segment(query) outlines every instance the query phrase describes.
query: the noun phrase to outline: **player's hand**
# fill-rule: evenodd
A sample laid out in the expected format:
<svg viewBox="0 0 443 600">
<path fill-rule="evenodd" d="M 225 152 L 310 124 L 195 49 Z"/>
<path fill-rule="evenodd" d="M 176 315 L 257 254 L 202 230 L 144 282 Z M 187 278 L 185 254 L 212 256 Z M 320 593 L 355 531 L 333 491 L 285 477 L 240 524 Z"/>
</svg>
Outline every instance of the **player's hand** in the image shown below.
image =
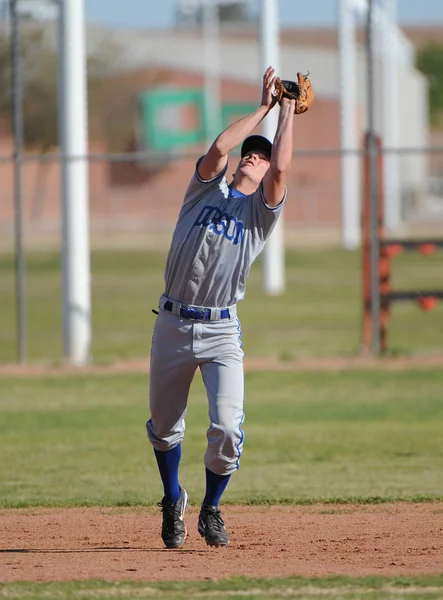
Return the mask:
<svg viewBox="0 0 443 600">
<path fill-rule="evenodd" d="M 263 82 L 262 95 L 261 106 L 265 106 L 270 111 L 275 105 L 278 99 L 273 95 L 275 76 L 275 71 L 273 67 L 269 66 L 265 73 L 263 77 Z"/>
</svg>

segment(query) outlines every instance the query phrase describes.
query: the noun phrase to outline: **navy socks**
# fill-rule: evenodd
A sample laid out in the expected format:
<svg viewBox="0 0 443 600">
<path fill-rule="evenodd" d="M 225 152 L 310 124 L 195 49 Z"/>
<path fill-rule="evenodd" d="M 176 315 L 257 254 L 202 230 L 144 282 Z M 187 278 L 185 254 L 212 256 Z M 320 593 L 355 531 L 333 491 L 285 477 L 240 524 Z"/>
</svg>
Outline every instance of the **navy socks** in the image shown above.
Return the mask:
<svg viewBox="0 0 443 600">
<path fill-rule="evenodd" d="M 206 468 L 206 494 L 202 504 L 214 506 L 218 506 L 220 499 L 228 484 L 231 475 L 218 475 L 214 473 Z"/>
<path fill-rule="evenodd" d="M 180 496 L 181 489 L 179 484 L 178 473 L 181 456 L 181 445 L 179 444 L 174 448 L 165 452 L 154 449 L 154 451 L 164 489 L 164 495 L 167 501 L 174 503 L 176 503 Z"/>
<path fill-rule="evenodd" d="M 171 450 L 165 452 L 154 449 L 154 451 L 164 489 L 164 495 L 167 501 L 172 503 L 176 503 L 180 497 L 181 489 L 179 483 L 178 473 L 181 456 L 181 446 L 180 444 Z M 219 475 L 214 473 L 206 468 L 206 494 L 202 504 L 213 506 L 218 506 L 220 499 L 226 488 L 230 479 L 231 475 Z"/>
</svg>

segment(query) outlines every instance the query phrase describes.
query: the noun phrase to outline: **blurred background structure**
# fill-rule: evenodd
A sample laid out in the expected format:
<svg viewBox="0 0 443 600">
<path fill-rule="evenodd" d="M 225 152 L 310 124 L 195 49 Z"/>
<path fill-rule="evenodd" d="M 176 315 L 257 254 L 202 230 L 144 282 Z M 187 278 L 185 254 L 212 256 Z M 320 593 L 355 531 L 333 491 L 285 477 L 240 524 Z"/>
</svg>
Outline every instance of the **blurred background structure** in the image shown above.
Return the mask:
<svg viewBox="0 0 443 600">
<path fill-rule="evenodd" d="M 200 3 L 176 0 L 174 20 L 168 29 L 141 29 L 86 23 L 89 88 L 90 217 L 93 232 L 170 232 L 192 164 L 203 149 L 209 124 L 203 113 L 206 67 L 203 16 Z M 294 77 L 297 70 L 311 73 L 316 92 L 315 110 L 299 119 L 295 133 L 296 155 L 288 184 L 297 191 L 297 200 L 287 205 L 284 224 L 290 236 L 309 231 L 339 240 L 342 216 L 339 155 L 330 150 L 340 150 L 340 108 L 339 19 L 338 2 L 330 0 L 336 11 L 335 25 L 327 28 L 300 28 L 281 23 L 280 73 L 287 78 Z M 27 235 L 57 233 L 60 226 L 60 163 L 49 158 L 57 153 L 57 79 L 56 72 L 57 26 L 53 2 L 19 2 L 23 67 L 24 129 L 27 157 L 23 172 L 23 202 Z M 389 77 L 398 81 L 396 118 L 398 125 L 399 218 L 392 218 L 395 228 L 442 219 L 442 155 L 427 153 L 426 148 L 439 143 L 441 134 L 436 122 L 429 122 L 429 83 L 421 58 L 433 39 L 436 45 L 435 57 L 443 35 L 436 27 L 403 28 L 410 51 L 399 58 Z M 220 8 L 220 122 L 223 126 L 252 108 L 257 102 L 262 67 L 260 59 L 258 21 L 253 2 L 226 2 Z M 0 211 L 2 238 L 10 233 L 13 215 L 11 165 L 12 136 L 9 126 L 8 38 L 10 30 L 5 1 L 2 11 L 0 68 L 2 72 L 2 134 L 0 140 L 0 173 L 3 195 Z M 364 23 L 357 19 L 355 28 L 356 50 L 357 137 L 361 148 L 366 116 L 366 87 Z M 385 80 L 380 69 L 377 74 L 377 127 L 383 134 L 383 106 L 388 99 Z M 155 27 L 155 1 L 148 11 Z M 130 156 L 134 152 L 147 154 Z"/>
<path fill-rule="evenodd" d="M 84 0 L 88 103 L 87 122 L 87 220 L 92 248 L 167 247 L 190 175 L 196 160 L 221 128 L 255 108 L 259 99 L 264 57 L 260 13 L 265 3 L 259 0 L 218 0 L 216 4 L 199 0 L 128 0 L 123 8 L 101 0 Z M 295 78 L 297 71 L 310 72 L 316 94 L 313 110 L 297 119 L 294 134 L 294 159 L 287 184 L 292 193 L 284 212 L 284 245 L 337 245 L 350 250 L 360 247 L 363 142 L 368 123 L 368 104 L 373 93 L 375 130 L 381 138 L 384 156 L 385 224 L 390 234 L 399 237 L 443 229 L 443 5 L 437 0 L 424 5 L 414 0 L 375 0 L 374 59 L 375 90 L 368 90 L 367 63 L 366 0 L 317 0 L 306 7 L 289 0 L 277 0 L 279 33 L 278 74 L 287 79 Z M 12 110 L 19 88 L 22 101 L 23 146 L 20 158 L 20 201 L 25 248 L 58 249 L 64 243 L 62 181 L 66 167 L 60 142 L 60 87 L 59 2 L 55 0 L 3 0 L 0 4 L 0 180 L 3 200 L 0 204 L 0 248 L 13 249 L 17 200 L 16 156 Z M 20 53 L 14 57 L 12 6 L 16 6 Z M 79 90 L 63 85 L 68 98 Z M 20 87 L 13 90 L 14 71 Z"/>
</svg>

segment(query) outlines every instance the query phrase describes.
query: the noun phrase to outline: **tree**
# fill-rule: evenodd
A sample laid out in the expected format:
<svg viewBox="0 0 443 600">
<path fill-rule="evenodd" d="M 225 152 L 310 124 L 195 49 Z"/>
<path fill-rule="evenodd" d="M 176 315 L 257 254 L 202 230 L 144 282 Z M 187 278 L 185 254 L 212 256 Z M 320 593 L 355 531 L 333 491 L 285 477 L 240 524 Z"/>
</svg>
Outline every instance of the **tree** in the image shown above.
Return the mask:
<svg viewBox="0 0 443 600">
<path fill-rule="evenodd" d="M 41 31 L 31 30 L 22 34 L 21 55 L 21 81 L 23 101 L 23 132 L 25 145 L 36 148 L 44 152 L 57 143 L 57 59 L 54 51 L 48 48 Z M 11 67 L 11 58 L 9 40 L 2 39 L 3 52 L 1 52 L 2 62 L 0 68 L 9 80 L 5 88 L 7 95 L 1 104 L 6 109 L 2 116 L 8 118 L 11 112 L 13 99 L 10 85 Z M 6 41 L 7 47 L 3 48 Z"/>
<path fill-rule="evenodd" d="M 55 48 L 48 33 L 48 29 L 34 22 L 25 20 L 21 24 L 21 81 L 23 101 L 23 133 L 25 146 L 45 152 L 58 144 L 58 60 Z M 91 138 L 100 130 L 102 94 L 101 89 L 101 78 L 106 75 L 113 60 L 114 50 L 110 44 L 103 44 L 99 52 L 88 58 L 88 95 Z M 10 123 L 12 108 L 11 69 L 11 58 L 10 37 L 0 35 L 0 120 Z"/>
<path fill-rule="evenodd" d="M 429 82 L 429 106 L 430 120 L 433 125 L 437 125 L 441 118 L 443 110 L 443 44 L 432 41 L 417 53 L 417 67 L 427 78 Z"/>
</svg>

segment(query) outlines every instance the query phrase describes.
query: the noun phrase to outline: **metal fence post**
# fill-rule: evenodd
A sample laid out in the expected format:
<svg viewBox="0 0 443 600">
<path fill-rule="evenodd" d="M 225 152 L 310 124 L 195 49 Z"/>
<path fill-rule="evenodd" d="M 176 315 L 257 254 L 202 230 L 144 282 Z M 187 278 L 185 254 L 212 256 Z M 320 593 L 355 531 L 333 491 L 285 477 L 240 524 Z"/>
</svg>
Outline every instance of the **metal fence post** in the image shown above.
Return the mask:
<svg viewBox="0 0 443 600">
<path fill-rule="evenodd" d="M 373 42 L 374 24 L 374 0 L 370 0 L 367 15 L 367 75 L 368 97 L 368 143 L 369 165 L 369 189 L 370 211 L 370 235 L 371 251 L 370 255 L 371 275 L 371 305 L 372 327 L 372 342 L 371 347 L 373 355 L 378 356 L 380 352 L 380 293 L 379 270 L 379 253 L 380 249 L 378 215 L 378 176 L 377 159 L 378 153 L 375 129 L 375 88 L 374 65 L 374 46 Z"/>
<path fill-rule="evenodd" d="M 14 137 L 13 163 L 14 175 L 14 202 L 15 224 L 15 250 L 16 272 L 16 305 L 18 360 L 21 364 L 25 362 L 27 353 L 26 318 L 25 261 L 23 246 L 22 182 L 23 146 L 22 84 L 21 69 L 21 52 L 19 22 L 19 17 L 17 9 L 17 0 L 10 0 L 9 6 L 10 10 L 11 36 L 11 65 L 12 125 Z"/>
<path fill-rule="evenodd" d="M 89 227 L 88 147 L 87 110 L 87 72 L 85 42 L 84 0 L 60 0 L 59 29 L 59 130 L 62 166 L 62 212 L 63 276 L 62 280 L 63 296 L 63 339 L 65 360 L 76 365 L 84 365 L 90 361 L 91 330 L 91 303 Z"/>
</svg>

